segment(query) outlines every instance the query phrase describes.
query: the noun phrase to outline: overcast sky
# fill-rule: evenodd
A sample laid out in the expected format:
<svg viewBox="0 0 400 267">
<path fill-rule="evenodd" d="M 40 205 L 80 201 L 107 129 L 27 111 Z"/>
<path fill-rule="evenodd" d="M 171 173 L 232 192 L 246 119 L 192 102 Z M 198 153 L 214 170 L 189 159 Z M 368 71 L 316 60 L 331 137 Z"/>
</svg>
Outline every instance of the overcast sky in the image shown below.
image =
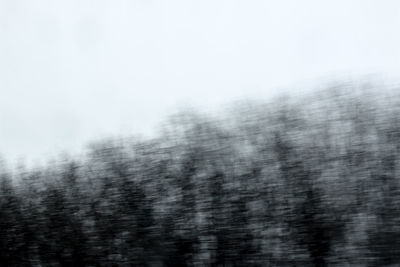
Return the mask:
<svg viewBox="0 0 400 267">
<path fill-rule="evenodd" d="M 178 106 L 188 103 L 212 108 L 242 97 L 268 97 L 275 94 L 281 87 L 332 75 L 381 73 L 397 76 L 400 69 L 400 0 L 318 0 L 312 1 L 224 0 L 170 0 L 166 1 L 150 0 L 0 0 L 0 154 L 7 159 L 14 160 L 23 156 L 28 160 L 39 160 L 62 151 L 76 152 L 88 141 L 104 136 L 131 133 L 149 133 L 158 122 Z"/>
</svg>

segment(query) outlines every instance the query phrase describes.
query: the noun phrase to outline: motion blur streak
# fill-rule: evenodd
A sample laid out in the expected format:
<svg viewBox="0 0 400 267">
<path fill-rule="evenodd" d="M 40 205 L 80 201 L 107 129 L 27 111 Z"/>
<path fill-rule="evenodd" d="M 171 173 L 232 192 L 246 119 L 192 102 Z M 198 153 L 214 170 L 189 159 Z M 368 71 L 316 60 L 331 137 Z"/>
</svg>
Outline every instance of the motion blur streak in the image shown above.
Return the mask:
<svg viewBox="0 0 400 267">
<path fill-rule="evenodd" d="M 199 112 L 188 111 L 176 114 L 163 124 L 162 131 L 154 138 L 145 140 L 125 139 L 110 139 L 91 144 L 84 159 L 61 159 L 45 167 L 9 171 L 4 163 L 0 169 L 0 262 L 2 266 L 328 266 L 400 266 L 400 94 L 375 85 L 345 83 L 289 99 L 279 99 L 266 103 L 239 103 L 226 115 L 212 118 Z"/>
</svg>

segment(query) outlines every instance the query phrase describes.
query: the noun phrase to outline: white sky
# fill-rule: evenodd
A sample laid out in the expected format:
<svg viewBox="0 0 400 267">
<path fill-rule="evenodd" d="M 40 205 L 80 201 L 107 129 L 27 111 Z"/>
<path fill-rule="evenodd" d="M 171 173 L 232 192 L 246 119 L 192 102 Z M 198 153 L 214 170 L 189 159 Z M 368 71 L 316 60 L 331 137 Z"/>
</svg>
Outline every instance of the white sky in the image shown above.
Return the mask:
<svg viewBox="0 0 400 267">
<path fill-rule="evenodd" d="M 400 69 L 400 0 L 316 0 L 312 1 L 258 0 L 203 0 L 199 1 L 181 0 L 56 0 L 0 0 L 0 154 L 7 159 L 14 160 L 24 156 L 28 160 L 40 160 L 61 151 L 77 152 L 88 141 L 104 136 L 131 133 L 149 133 L 155 125 L 178 106 L 187 103 L 211 108 L 245 96 L 256 97 L 268 97 L 276 93 L 279 87 L 331 75 L 381 73 L 398 76 Z"/>
</svg>

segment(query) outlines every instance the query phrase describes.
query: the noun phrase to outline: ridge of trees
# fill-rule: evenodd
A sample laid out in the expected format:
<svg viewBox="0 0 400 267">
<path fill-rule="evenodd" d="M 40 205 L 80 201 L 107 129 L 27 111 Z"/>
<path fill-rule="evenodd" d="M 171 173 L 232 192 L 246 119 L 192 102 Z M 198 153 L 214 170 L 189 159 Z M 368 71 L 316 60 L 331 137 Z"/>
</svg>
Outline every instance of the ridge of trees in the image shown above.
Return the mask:
<svg viewBox="0 0 400 267">
<path fill-rule="evenodd" d="M 4 164 L 0 166 L 0 262 L 2 266 L 320 266 L 335 265 L 387 266 L 400 264 L 400 118 L 400 96 L 386 94 L 376 86 L 345 84 L 309 94 L 300 98 L 234 106 L 237 109 L 224 118 L 210 118 L 194 112 L 177 114 L 166 123 L 162 134 L 156 138 L 142 141 L 132 140 L 109 140 L 92 144 L 85 159 L 64 159 L 42 168 L 9 172 Z"/>
</svg>

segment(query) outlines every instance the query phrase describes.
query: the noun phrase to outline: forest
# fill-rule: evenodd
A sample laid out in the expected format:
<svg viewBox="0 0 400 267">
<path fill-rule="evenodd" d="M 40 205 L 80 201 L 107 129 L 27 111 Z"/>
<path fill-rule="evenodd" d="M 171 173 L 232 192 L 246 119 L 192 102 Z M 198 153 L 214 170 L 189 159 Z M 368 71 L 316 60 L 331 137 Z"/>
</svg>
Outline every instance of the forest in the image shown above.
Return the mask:
<svg viewBox="0 0 400 267">
<path fill-rule="evenodd" d="M 84 157 L 61 157 L 43 166 L 11 168 L 3 161 L 0 166 L 0 266 L 225 266 L 230 267 L 253 266 L 400 266 L 400 94 L 389 86 L 365 83 L 343 82 L 302 94 L 283 95 L 268 101 L 249 100 L 234 104 L 223 113 L 211 115 L 194 109 L 173 114 L 161 126 L 156 136 L 151 138 L 110 138 L 88 144 Z"/>
</svg>

